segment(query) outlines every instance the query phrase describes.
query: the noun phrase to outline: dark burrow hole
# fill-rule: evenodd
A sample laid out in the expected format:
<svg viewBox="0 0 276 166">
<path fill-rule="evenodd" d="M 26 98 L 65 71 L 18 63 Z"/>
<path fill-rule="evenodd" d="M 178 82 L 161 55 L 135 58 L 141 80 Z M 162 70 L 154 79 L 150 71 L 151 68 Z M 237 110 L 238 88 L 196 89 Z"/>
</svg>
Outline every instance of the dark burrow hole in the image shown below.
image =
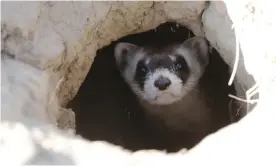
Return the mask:
<svg viewBox="0 0 276 166">
<path fill-rule="evenodd" d="M 68 104 L 68 108 L 72 108 L 76 116 L 76 133 L 87 139 L 92 141 L 99 140 L 103 140 L 133 151 L 144 149 L 151 149 L 166 150 L 170 152 L 174 152 L 182 148 L 191 148 L 205 137 L 195 138 L 184 138 L 180 137 L 172 141 L 167 137 L 172 133 L 162 132 L 156 132 L 148 127 L 149 124 L 145 122 L 143 111 L 136 100 L 134 95 L 129 88 L 120 75 L 115 64 L 115 59 L 113 55 L 114 46 L 118 42 L 127 42 L 135 44 L 139 46 L 152 45 L 159 47 L 173 43 L 179 43 L 195 35 L 188 29 L 173 22 L 167 22 L 150 31 L 126 36 L 118 40 L 113 42 L 109 45 L 98 50 L 95 59 L 87 76 L 74 99 Z M 237 109 L 236 104 L 230 101 L 228 94 L 235 94 L 234 87 L 227 85 L 230 76 L 228 66 L 222 59 L 216 50 L 212 48 L 209 65 L 208 65 L 204 74 L 200 81 L 201 85 L 215 105 L 214 114 L 217 126 L 214 128 L 213 132 L 231 123 L 229 113 L 229 102 L 231 105 L 231 109 Z M 236 116 L 235 122 L 242 117 Z M 172 134 L 178 135 L 177 132 Z"/>
</svg>

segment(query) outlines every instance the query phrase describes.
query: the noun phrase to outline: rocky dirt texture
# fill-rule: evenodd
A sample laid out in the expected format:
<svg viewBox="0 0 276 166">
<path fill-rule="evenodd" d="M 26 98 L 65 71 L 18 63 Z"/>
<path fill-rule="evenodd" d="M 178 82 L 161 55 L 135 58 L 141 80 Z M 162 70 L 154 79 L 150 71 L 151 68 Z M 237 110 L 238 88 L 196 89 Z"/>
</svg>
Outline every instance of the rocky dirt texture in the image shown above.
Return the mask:
<svg viewBox="0 0 276 166">
<path fill-rule="evenodd" d="M 55 93 L 59 102 L 61 107 L 65 107 L 68 102 L 75 96 L 80 86 L 89 70 L 98 49 L 123 36 L 151 29 L 168 20 L 177 20 L 181 23 L 190 27 L 197 35 L 203 35 L 201 24 L 201 15 L 205 6 L 205 2 L 135 2 L 2 2 L 2 15 L 1 30 L 2 34 L 1 43 L 1 49 L 7 52 L 19 60 L 47 72 L 50 76 L 50 80 L 52 85 L 50 90 L 52 97 Z M 61 117 L 56 116 L 57 123 L 64 123 L 60 119 L 66 119 Z M 48 99 L 54 102 L 56 100 Z M 63 116 L 62 112 L 58 113 Z M 10 11 L 17 11 L 15 13 Z"/>
<path fill-rule="evenodd" d="M 4 49 L 15 55 L 18 59 L 48 71 L 55 82 L 62 80 L 60 87 L 57 92 L 60 103 L 63 106 L 74 97 L 80 85 L 83 81 L 92 63 L 98 49 L 123 36 L 151 29 L 168 20 L 178 20 L 183 24 L 188 25 L 198 34 L 202 34 L 200 22 L 200 16 L 205 6 L 205 2 L 122 2 L 2 2 L 2 24 L 3 33 L 8 34 L 4 39 Z M 10 11 L 17 11 L 16 13 Z"/>
<path fill-rule="evenodd" d="M 275 116 L 276 81 L 275 71 L 276 50 L 274 44 L 276 24 L 274 7 L 267 0 L 259 1 L 250 0 L 240 1 L 235 1 L 227 0 L 225 9 L 220 7 L 222 2 L 209 2 L 205 12 L 206 2 L 87 2 L 1 2 L 2 15 L 1 26 L 1 72 L 2 76 L 1 91 L 2 101 L 0 133 L 0 165 L 21 164 L 81 164 L 86 163 L 102 165 L 214 165 L 236 165 L 238 160 L 240 165 L 251 164 L 275 165 L 274 154 L 268 151 L 275 149 L 275 138 L 272 127 L 276 125 Z M 103 142 L 88 142 L 74 135 L 69 129 L 74 127 L 74 122 L 67 122 L 74 118 L 70 110 L 62 111 L 67 102 L 74 96 L 93 62 L 97 49 L 125 35 L 148 30 L 167 20 L 175 20 L 182 24 L 189 26 L 197 35 L 205 35 L 218 50 L 227 62 L 231 65 L 235 56 L 235 43 L 233 35 L 232 22 L 235 28 L 235 34 L 239 39 L 243 59 L 244 67 L 257 81 L 260 86 L 260 102 L 253 112 L 237 123 L 225 128 L 203 140 L 200 144 L 184 155 L 180 152 L 173 154 L 157 151 L 140 151 L 133 153 Z M 240 81 L 246 84 L 245 77 L 239 75 Z M 62 128 L 67 130 L 61 130 L 56 127 L 63 123 Z"/>
</svg>

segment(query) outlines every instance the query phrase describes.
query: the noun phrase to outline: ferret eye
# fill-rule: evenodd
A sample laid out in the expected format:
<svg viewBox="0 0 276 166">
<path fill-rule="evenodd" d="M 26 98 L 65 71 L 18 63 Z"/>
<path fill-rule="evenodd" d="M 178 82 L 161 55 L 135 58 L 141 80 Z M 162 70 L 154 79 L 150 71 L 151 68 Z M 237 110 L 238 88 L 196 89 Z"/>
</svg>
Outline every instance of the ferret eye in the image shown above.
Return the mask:
<svg viewBox="0 0 276 166">
<path fill-rule="evenodd" d="M 145 67 L 141 67 L 141 71 L 144 73 L 148 72 L 147 71 L 147 68 Z"/>
<path fill-rule="evenodd" d="M 176 69 L 181 69 L 182 67 L 183 66 L 179 63 L 176 64 Z"/>
<path fill-rule="evenodd" d="M 174 65 L 174 66 L 176 70 L 179 70 L 184 68 L 184 65 L 181 63 L 179 62 Z"/>
<path fill-rule="evenodd" d="M 141 59 L 138 63 L 137 68 L 138 71 L 142 73 L 147 73 L 148 71 L 148 70 L 143 61 Z"/>
<path fill-rule="evenodd" d="M 185 59 L 181 56 L 180 55 L 176 55 L 176 60 L 174 66 L 174 67 L 176 70 L 180 70 L 185 69 L 187 64 L 186 63 Z"/>
</svg>

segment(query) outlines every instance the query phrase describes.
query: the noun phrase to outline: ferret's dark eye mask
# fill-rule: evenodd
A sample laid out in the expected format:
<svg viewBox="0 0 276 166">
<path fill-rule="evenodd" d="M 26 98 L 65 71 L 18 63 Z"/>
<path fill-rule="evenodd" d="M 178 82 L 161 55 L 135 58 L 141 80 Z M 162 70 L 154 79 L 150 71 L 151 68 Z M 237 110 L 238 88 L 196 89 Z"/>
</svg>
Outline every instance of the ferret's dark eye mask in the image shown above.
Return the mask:
<svg viewBox="0 0 276 166">
<path fill-rule="evenodd" d="M 200 37 L 194 37 L 189 39 L 188 39 L 178 46 L 180 48 L 175 48 L 178 49 L 184 49 L 188 50 L 191 55 L 189 56 L 195 56 L 200 64 L 205 67 L 208 63 L 209 59 L 208 52 L 209 52 L 208 45 L 207 41 L 204 38 Z M 115 57 L 118 68 L 119 66 L 120 71 L 124 70 L 126 66 L 128 61 L 132 59 L 139 47 L 135 45 L 134 44 L 121 42 L 116 45 L 115 48 L 114 53 L 115 51 Z M 178 70 L 185 69 L 186 66 L 187 67 L 186 61 L 182 59 L 177 56 L 178 59 L 176 60 L 177 64 L 173 66 L 176 67 L 174 68 Z M 143 70 L 145 69 L 142 66 Z M 180 57 L 182 57 L 181 54 Z"/>
</svg>

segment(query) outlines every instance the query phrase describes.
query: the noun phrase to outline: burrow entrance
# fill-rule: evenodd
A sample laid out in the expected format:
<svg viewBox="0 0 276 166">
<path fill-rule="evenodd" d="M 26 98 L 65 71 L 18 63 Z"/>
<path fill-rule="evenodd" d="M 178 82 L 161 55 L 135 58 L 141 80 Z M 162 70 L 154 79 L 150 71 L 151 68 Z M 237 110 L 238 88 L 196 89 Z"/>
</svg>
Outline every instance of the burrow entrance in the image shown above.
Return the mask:
<svg viewBox="0 0 276 166">
<path fill-rule="evenodd" d="M 130 150 L 152 149 L 165 150 L 174 152 L 182 148 L 190 148 L 204 138 L 188 140 L 178 140 L 175 142 L 168 141 L 167 132 L 157 133 L 149 129 L 148 125 L 144 120 L 144 115 L 142 109 L 136 101 L 136 98 L 120 75 L 115 64 L 115 59 L 113 55 L 114 47 L 117 42 L 127 42 L 135 44 L 139 46 L 149 45 L 153 45 L 157 47 L 173 43 L 179 43 L 195 35 L 188 29 L 173 22 L 167 22 L 151 30 L 137 34 L 128 35 L 98 50 L 97 55 L 89 72 L 74 99 L 68 104 L 68 108 L 72 108 L 76 116 L 76 133 L 91 141 L 102 140 L 118 145 Z M 212 48 L 209 64 L 200 82 L 215 105 L 215 112 L 214 116 L 216 116 L 217 126 L 214 131 L 242 118 L 236 111 L 238 107 L 238 103 L 232 99 L 228 97 L 228 94 L 236 94 L 233 86 L 228 87 L 227 83 L 230 77 L 229 67 L 223 60 L 215 49 Z M 184 141 L 189 142 L 183 147 L 182 146 Z"/>
</svg>

